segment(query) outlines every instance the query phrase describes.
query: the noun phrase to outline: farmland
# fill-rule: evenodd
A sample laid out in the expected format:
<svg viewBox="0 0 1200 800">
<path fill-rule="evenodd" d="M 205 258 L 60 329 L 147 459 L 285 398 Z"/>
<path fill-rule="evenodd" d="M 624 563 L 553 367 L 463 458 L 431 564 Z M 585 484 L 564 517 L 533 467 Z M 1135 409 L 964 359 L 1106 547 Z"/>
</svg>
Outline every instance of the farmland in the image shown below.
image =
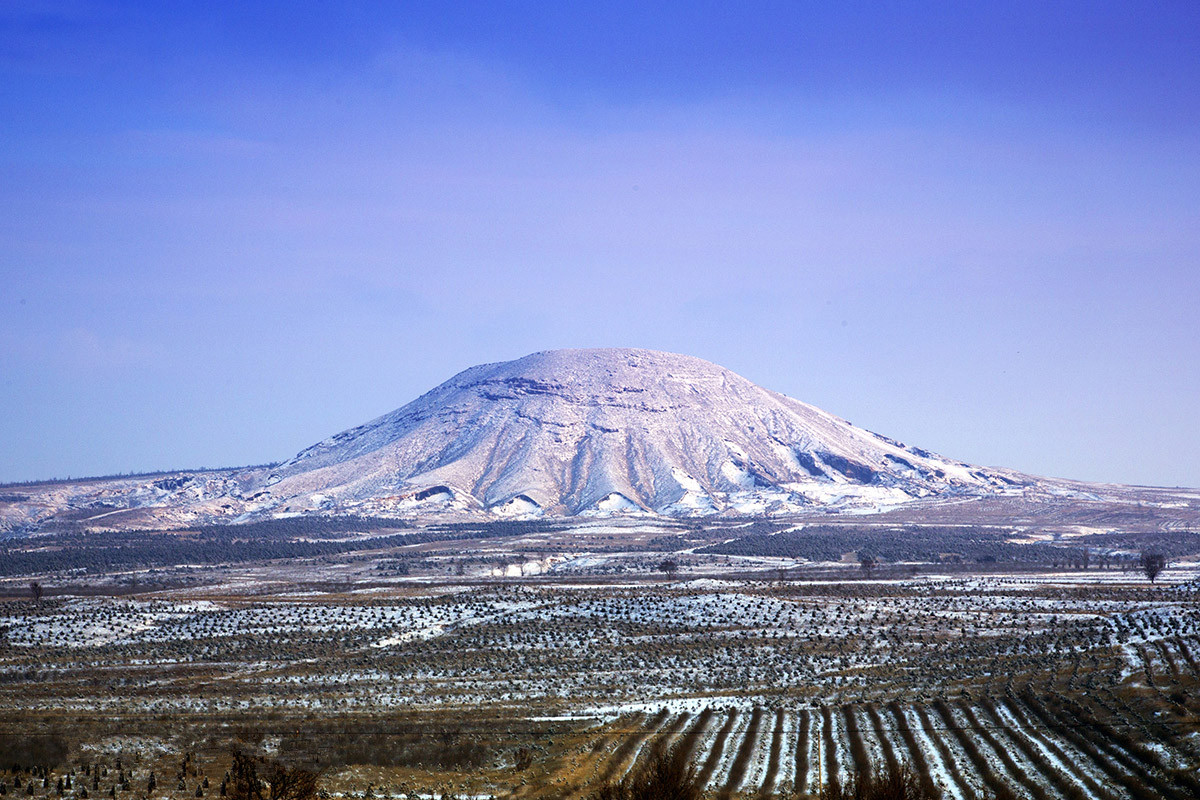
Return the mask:
<svg viewBox="0 0 1200 800">
<path fill-rule="evenodd" d="M 173 563 L 159 541 L 143 553 L 135 540 L 93 539 L 106 552 L 95 569 L 76 551 L 69 569 L 36 571 L 39 564 L 59 564 L 54 535 L 12 544 L 1 610 L 0 715 L 9 766 L 49 766 L 33 794 L 79 793 L 79 787 L 138 797 L 216 796 L 234 742 L 321 768 L 321 787 L 334 796 L 402 796 L 417 791 L 529 797 L 584 796 L 670 745 L 684 746 L 713 796 L 803 796 L 858 772 L 907 761 L 945 797 L 1193 797 L 1200 793 L 1200 567 L 1187 551 L 1195 534 L 1172 532 L 1172 563 L 1151 585 L 1118 540 L 957 530 L 927 527 L 912 537 L 914 552 L 881 552 L 878 564 L 851 557 L 882 537 L 861 527 L 811 530 L 768 523 L 737 527 L 598 521 L 565 528 L 535 523 L 477 530 L 460 527 L 369 530 L 206 532 L 179 534 L 190 563 Z M 265 560 L 287 542 L 322 546 Z M 46 594 L 35 602 L 28 587 L 36 579 Z"/>
</svg>

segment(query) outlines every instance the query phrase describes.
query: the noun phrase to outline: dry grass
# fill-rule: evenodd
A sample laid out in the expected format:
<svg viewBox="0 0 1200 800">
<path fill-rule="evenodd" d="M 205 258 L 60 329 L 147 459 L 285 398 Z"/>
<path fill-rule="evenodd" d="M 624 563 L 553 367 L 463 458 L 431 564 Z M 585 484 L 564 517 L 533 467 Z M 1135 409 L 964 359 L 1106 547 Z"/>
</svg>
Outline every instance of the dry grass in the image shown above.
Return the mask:
<svg viewBox="0 0 1200 800">
<path fill-rule="evenodd" d="M 699 800 L 703 795 L 703 786 L 698 777 L 695 765 L 689 761 L 685 748 L 677 746 L 669 750 L 657 753 L 649 761 L 620 780 L 607 783 L 592 795 L 592 800 Z"/>
<path fill-rule="evenodd" d="M 827 789 L 821 793 L 820 800 L 940 800 L 941 794 L 923 783 L 915 770 L 907 764 L 901 764 L 897 769 L 888 769 L 881 773 L 857 773 L 838 789 Z"/>
</svg>

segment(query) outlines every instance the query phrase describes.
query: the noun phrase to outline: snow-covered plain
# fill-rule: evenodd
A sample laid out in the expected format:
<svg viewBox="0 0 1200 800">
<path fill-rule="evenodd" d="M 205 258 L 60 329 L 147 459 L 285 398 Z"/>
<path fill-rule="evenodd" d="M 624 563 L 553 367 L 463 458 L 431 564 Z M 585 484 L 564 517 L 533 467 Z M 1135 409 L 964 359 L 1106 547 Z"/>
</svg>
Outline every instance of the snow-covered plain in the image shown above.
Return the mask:
<svg viewBox="0 0 1200 800">
<path fill-rule="evenodd" d="M 1170 738 L 1157 716 L 1200 683 L 1200 585 L 1184 570 L 1157 587 L 1093 570 L 1090 584 L 1074 574 L 1004 574 L 811 581 L 655 580 L 599 585 L 509 580 L 490 584 L 428 587 L 410 583 L 342 593 L 286 592 L 265 596 L 171 590 L 150 598 L 57 598 L 0 607 L 0 704 L 30 714 L 187 715 L 477 713 L 488 708 L 563 725 L 652 725 L 615 770 L 623 771 L 651 752 L 654 739 L 707 711 L 714 719 L 687 742 L 699 764 L 714 759 L 709 784 L 713 789 L 816 784 L 818 756 L 835 758 L 843 781 L 864 757 L 878 767 L 889 750 L 910 761 L 909 735 L 934 780 L 952 797 L 970 797 L 998 785 L 1021 791 L 1023 775 L 1057 797 L 1056 782 L 1077 781 L 1083 794 L 1134 774 L 1129 764 L 1079 738 L 1080 714 L 1091 714 L 1112 732 L 1136 726 L 1143 745 L 1127 757 L 1156 770 L 1187 770 L 1200 759 L 1196 738 Z M 798 755 L 801 715 L 808 715 L 804 773 Z M 782 745 L 774 773 L 770 773 L 768 751 L 777 734 Z M 715 750 L 719 730 L 736 713 L 718 759 Z M 834 750 L 824 747 L 824 709 L 828 709 Z M 760 727 L 748 741 L 756 712 Z"/>
<path fill-rule="evenodd" d="M 0 616 L 11 670 L 31 656 L 48 665 L 60 660 L 73 664 L 230 664 L 229 681 L 243 684 L 237 695 L 270 697 L 278 686 L 279 702 L 351 704 L 388 695 L 416 705 L 536 703 L 605 715 L 657 703 L 695 711 L 694 699 L 723 694 L 751 705 L 780 697 L 831 702 L 889 691 L 940 693 L 955 685 L 991 684 L 1016 664 L 1024 672 L 1063 669 L 1086 655 L 1114 669 L 1114 679 L 1145 684 L 1145 672 L 1188 663 L 1183 648 L 1200 630 L 1195 583 L 1150 591 L 1099 580 L 1090 592 L 1079 592 L 1076 581 L 1001 575 L 961 579 L 917 578 L 905 581 L 855 581 L 791 584 L 688 581 L 594 587 L 550 584 L 469 587 L 399 597 L 384 590 L 351 596 L 208 600 L 79 598 L 58 600 L 38 608 L 11 608 Z M 199 691 L 195 697 L 155 700 L 192 706 L 227 702 Z M 53 696 L 38 702 L 69 704 L 70 696 Z M 134 702 L 117 692 L 107 702 Z M 954 664 L 951 674 L 937 665 Z"/>
</svg>

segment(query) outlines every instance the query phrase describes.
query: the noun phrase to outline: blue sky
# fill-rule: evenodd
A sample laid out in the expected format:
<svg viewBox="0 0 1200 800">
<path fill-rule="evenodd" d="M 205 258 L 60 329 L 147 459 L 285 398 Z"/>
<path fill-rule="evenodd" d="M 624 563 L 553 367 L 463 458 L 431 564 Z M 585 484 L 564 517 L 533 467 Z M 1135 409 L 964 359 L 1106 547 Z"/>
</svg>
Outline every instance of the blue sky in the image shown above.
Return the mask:
<svg viewBox="0 0 1200 800">
<path fill-rule="evenodd" d="M 1200 486 L 1200 7 L 1193 3 L 360 3 L 140 3 L 11 1 L 0 7 L 0 480 L 279 460 L 320 438 L 393 409 L 467 366 L 562 346 L 642 346 L 698 355 L 879 432 L 970 461 L 1071 478 Z"/>
</svg>

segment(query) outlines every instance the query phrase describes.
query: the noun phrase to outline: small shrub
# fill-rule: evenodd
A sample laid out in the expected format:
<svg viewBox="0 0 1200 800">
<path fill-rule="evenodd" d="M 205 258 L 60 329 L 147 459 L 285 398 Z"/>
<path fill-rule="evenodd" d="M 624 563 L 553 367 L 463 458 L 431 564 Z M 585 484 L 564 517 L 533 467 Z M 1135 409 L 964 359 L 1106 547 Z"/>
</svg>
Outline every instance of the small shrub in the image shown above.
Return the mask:
<svg viewBox="0 0 1200 800">
<path fill-rule="evenodd" d="M 895 770 L 889 769 L 881 773 L 857 773 L 843 785 L 834 790 L 827 788 L 820 795 L 821 800 L 940 800 L 941 794 L 931 792 L 924 788 L 915 770 L 909 765 L 905 763 Z"/>
<path fill-rule="evenodd" d="M 685 749 L 678 746 L 668 751 L 659 753 L 643 766 L 616 782 L 609 782 L 592 795 L 592 800 L 700 800 L 703 794 L 695 767 L 688 759 Z"/>
</svg>

